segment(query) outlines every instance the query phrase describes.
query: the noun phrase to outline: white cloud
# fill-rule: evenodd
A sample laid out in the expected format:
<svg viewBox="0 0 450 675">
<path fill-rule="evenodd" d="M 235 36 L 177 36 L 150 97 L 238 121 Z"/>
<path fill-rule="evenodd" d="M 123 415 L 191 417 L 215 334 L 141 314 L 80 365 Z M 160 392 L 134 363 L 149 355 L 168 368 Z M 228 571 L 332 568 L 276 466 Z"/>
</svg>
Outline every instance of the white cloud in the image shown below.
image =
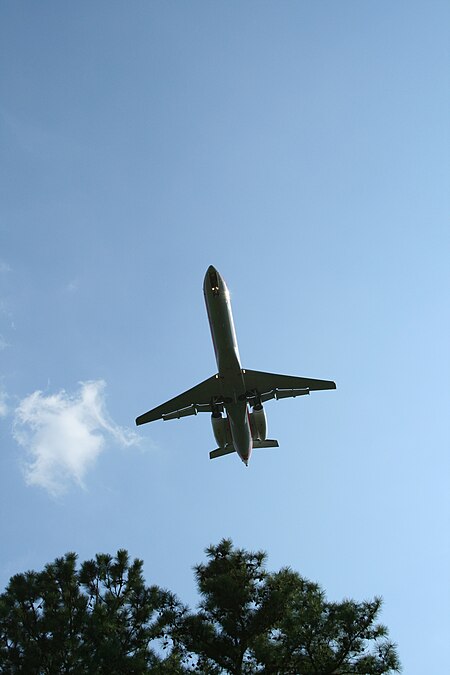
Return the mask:
<svg viewBox="0 0 450 675">
<path fill-rule="evenodd" d="M 66 292 L 70 293 L 74 293 L 78 291 L 79 285 L 79 281 L 76 279 L 74 279 L 68 283 L 65 288 Z"/>
<path fill-rule="evenodd" d="M 11 268 L 9 264 L 2 260 L 0 260 L 0 274 L 5 274 L 11 272 Z"/>
<path fill-rule="evenodd" d="M 9 410 L 6 402 L 8 397 L 5 391 L 0 390 L 0 417 L 4 417 L 8 415 Z"/>
<path fill-rule="evenodd" d="M 101 381 L 80 382 L 80 390 L 74 395 L 69 395 L 64 390 L 54 395 L 45 396 L 41 391 L 37 391 L 21 401 L 15 412 L 14 429 L 13 434 L 18 443 L 27 450 L 27 457 L 24 464 L 24 471 L 27 484 L 43 487 L 54 496 L 64 493 L 72 481 L 84 488 L 83 479 L 88 469 L 92 466 L 104 447 L 107 436 L 121 446 L 128 446 L 137 442 L 137 436 L 134 432 L 117 426 L 109 417 L 106 411 L 104 397 L 105 382 Z"/>
</svg>

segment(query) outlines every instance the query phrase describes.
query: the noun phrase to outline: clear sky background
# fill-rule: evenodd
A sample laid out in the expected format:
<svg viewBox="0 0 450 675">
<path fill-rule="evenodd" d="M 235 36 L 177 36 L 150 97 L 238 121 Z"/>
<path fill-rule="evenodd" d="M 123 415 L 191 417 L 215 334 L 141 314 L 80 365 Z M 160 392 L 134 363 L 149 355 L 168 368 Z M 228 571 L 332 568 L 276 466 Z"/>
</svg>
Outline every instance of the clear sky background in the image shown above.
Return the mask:
<svg viewBox="0 0 450 675">
<path fill-rule="evenodd" d="M 0 122 L 1 126 L 0 265 L 1 428 L 0 483 L 1 527 L 0 582 L 3 589 L 12 573 L 37 568 L 72 549 L 82 560 L 123 547 L 145 561 L 146 580 L 172 589 L 193 606 L 197 599 L 191 566 L 204 559 L 203 548 L 225 536 L 244 548 L 267 550 L 270 570 L 289 565 L 325 588 L 330 599 L 384 597 L 383 616 L 407 674 L 441 673 L 450 630 L 449 290 L 449 3 L 440 1 L 202 2 L 4 2 L 0 6 Z M 230 288 L 242 363 L 249 368 L 335 380 L 338 390 L 266 405 L 270 437 L 279 439 L 280 449 L 255 451 L 248 469 L 234 455 L 211 462 L 207 455 L 215 446 L 208 415 L 134 428 L 134 417 L 212 375 L 216 368 L 202 294 L 203 276 L 209 264 L 217 266 Z"/>
</svg>

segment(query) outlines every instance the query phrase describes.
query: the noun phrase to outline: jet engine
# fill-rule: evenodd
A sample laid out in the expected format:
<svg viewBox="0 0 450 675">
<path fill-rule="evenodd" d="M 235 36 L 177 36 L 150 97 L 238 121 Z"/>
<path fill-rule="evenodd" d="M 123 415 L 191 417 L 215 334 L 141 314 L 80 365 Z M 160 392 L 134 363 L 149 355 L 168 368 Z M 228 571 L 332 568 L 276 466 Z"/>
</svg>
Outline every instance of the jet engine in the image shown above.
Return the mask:
<svg viewBox="0 0 450 675">
<path fill-rule="evenodd" d="M 253 440 L 266 440 L 267 430 L 267 424 L 265 412 L 263 407 L 261 403 L 254 405 L 253 410 L 250 414 L 250 424 L 252 435 Z"/>
<path fill-rule="evenodd" d="M 231 444 L 231 434 L 229 426 L 229 422 L 227 417 L 223 417 L 221 413 L 213 413 L 211 417 L 211 421 L 214 435 L 219 448 L 223 448 L 227 445 Z"/>
</svg>

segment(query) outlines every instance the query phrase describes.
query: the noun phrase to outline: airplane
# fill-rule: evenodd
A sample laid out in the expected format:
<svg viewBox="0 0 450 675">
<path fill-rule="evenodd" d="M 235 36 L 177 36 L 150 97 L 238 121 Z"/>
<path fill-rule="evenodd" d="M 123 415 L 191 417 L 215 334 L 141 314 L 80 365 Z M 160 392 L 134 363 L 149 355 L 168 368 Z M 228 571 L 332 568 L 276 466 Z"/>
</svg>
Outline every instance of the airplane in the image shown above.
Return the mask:
<svg viewBox="0 0 450 675">
<path fill-rule="evenodd" d="M 332 381 L 268 373 L 245 369 L 241 367 L 228 287 L 216 268 L 210 265 L 204 279 L 203 290 L 218 370 L 216 374 L 183 393 L 137 417 L 136 424 L 140 425 L 160 419 L 167 421 L 203 412 L 210 412 L 214 437 L 219 447 L 209 453 L 210 460 L 236 452 L 247 467 L 253 448 L 279 447 L 278 441 L 267 438 L 267 423 L 263 404 L 270 400 L 308 395 L 310 391 L 336 389 L 336 384 Z"/>
</svg>

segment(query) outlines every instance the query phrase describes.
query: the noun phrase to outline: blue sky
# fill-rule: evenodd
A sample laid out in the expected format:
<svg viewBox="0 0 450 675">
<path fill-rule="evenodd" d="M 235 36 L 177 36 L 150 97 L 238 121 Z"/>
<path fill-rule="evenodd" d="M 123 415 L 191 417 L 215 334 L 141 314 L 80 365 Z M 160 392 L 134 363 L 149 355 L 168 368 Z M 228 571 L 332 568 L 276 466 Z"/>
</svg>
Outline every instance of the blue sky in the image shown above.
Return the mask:
<svg viewBox="0 0 450 675">
<path fill-rule="evenodd" d="M 0 420 L 1 588 L 14 572 L 41 566 L 72 549 L 83 559 L 123 547 L 144 560 L 147 581 L 172 588 L 187 602 L 197 602 L 191 566 L 203 559 L 203 548 L 227 535 L 239 546 L 267 550 L 272 570 L 287 564 L 325 587 L 330 599 L 384 597 L 384 617 L 408 675 L 440 672 L 449 632 L 449 375 L 449 177 L 448 4 L 443 2 L 138 2 L 5 2 L 0 7 L 0 190 Z M 233 455 L 211 463 L 207 453 L 215 447 L 208 415 L 134 429 L 134 417 L 211 375 L 216 369 L 202 294 L 202 279 L 209 264 L 217 266 L 230 288 L 243 367 L 336 380 L 338 390 L 266 405 L 270 435 L 280 441 L 280 449 L 255 452 L 248 470 Z"/>
</svg>

